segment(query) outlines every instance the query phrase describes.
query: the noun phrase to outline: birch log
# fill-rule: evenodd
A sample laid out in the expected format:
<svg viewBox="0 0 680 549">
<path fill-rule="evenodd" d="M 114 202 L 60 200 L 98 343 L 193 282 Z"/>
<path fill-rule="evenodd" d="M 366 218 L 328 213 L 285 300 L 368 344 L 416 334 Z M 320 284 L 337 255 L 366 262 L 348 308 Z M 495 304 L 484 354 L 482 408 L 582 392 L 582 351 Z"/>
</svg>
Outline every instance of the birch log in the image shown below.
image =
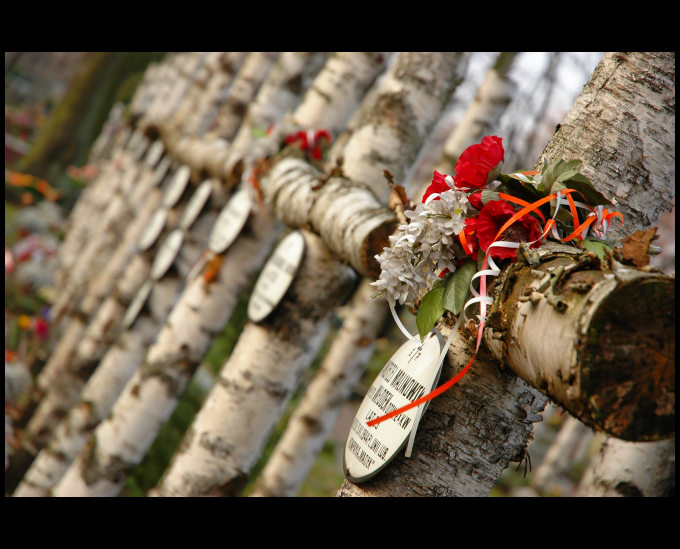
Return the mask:
<svg viewBox="0 0 680 549">
<path fill-rule="evenodd" d="M 365 278 L 350 304 L 343 310 L 343 325 L 333 340 L 319 370 L 290 419 L 285 431 L 257 480 L 252 496 L 292 496 L 297 492 L 312 465 L 337 417 L 341 404 L 345 402 L 371 356 L 374 348 L 374 339 L 389 313 L 383 301 L 370 299 L 374 289 Z M 457 158 L 465 147 L 480 140 L 498 121 L 511 97 L 514 86 L 506 77 L 515 53 L 502 54 L 485 79 L 462 120 L 447 139 L 436 169 L 452 174 Z M 415 196 L 422 196 L 429 182 Z"/>
<path fill-rule="evenodd" d="M 288 497 L 296 495 L 323 446 L 339 415 L 341 407 L 345 403 L 364 372 L 365 365 L 375 351 L 375 337 L 386 319 L 384 302 L 372 300 L 370 296 L 374 291 L 368 280 L 363 279 L 351 302 L 338 311 L 343 323 L 333 339 L 316 375 L 305 391 L 304 395 L 287 423 L 285 431 L 256 481 L 252 497 Z"/>
<path fill-rule="evenodd" d="M 404 56 L 397 59 L 391 76 L 382 80 L 377 98 L 384 101 L 373 115 L 356 127 L 344 149 L 351 153 L 342 168 L 368 179 L 379 189 L 382 182 L 382 170 L 389 169 L 402 174 L 416 155 L 423 141 L 455 86 L 459 55 L 433 55 L 424 64 L 443 78 L 435 84 L 428 79 L 434 75 L 423 71 L 423 59 L 419 57 Z M 248 439 L 244 440 L 232 424 L 224 425 L 225 420 L 219 410 L 233 410 L 232 401 L 244 398 L 245 387 L 238 384 L 223 393 L 218 385 L 208 398 L 207 412 L 196 419 L 192 427 L 201 436 L 189 434 L 182 450 L 178 453 L 160 485 L 159 495 L 208 495 L 214 490 L 229 495 L 237 494 L 264 445 L 271 429 L 281 412 L 281 408 L 264 406 L 248 411 Z M 282 342 L 288 339 L 288 328 L 293 321 L 284 322 L 276 319 L 277 330 L 269 336 L 277 343 L 278 371 L 297 378 L 301 369 L 310 364 L 314 354 L 309 354 L 300 361 L 295 358 L 299 350 L 291 356 Z M 308 299 L 323 306 L 336 303 L 332 292 L 323 291 L 323 286 L 309 285 Z M 256 331 L 244 330 L 236 348 L 258 348 L 260 339 Z M 306 332 L 305 340 L 322 342 L 325 331 L 324 324 L 318 324 Z M 219 447 L 207 457 L 201 442 L 204 438 L 222 441 Z M 343 280 L 343 274 L 338 266 L 333 273 L 328 265 L 313 266 L 333 279 Z M 366 137 L 374 131 L 383 137 L 377 143 L 369 144 Z M 260 383 L 256 375 L 260 368 L 251 364 L 255 371 L 250 380 L 256 385 Z M 358 143 L 368 147 L 364 155 L 358 154 Z M 227 377 L 233 369 L 229 362 L 223 368 Z M 424 84 L 419 78 L 430 84 L 425 92 L 419 87 Z M 336 215 L 342 210 L 333 208 L 327 215 Z M 309 315 L 315 319 L 316 309 L 310 309 Z M 417 111 L 421 114 L 416 123 L 413 117 Z M 283 401 L 290 397 L 290 389 L 283 396 Z M 226 453 L 223 448 L 235 448 Z M 238 415 L 235 423 L 242 423 Z M 292 342 L 296 348 L 301 342 Z M 350 202 L 343 201 L 345 208 Z"/>
<path fill-rule="evenodd" d="M 215 283 L 198 276 L 184 290 L 179 301 L 174 306 L 155 342 L 149 349 L 143 363 L 126 386 L 106 420 L 101 423 L 90 436 L 84 449 L 52 491 L 54 496 L 113 496 L 118 493 L 132 467 L 141 461 L 162 425 L 172 412 L 212 339 L 223 327 L 237 300 L 239 292 L 243 291 L 261 265 L 276 237 L 272 219 L 263 209 L 250 218 L 239 238 L 227 251 L 229 261 L 223 261 L 217 279 L 229 282 Z"/>
<path fill-rule="evenodd" d="M 60 410 L 62 414 L 67 410 L 66 416 L 59 422 L 47 444 L 38 454 L 13 494 L 14 497 L 42 497 L 49 496 L 52 488 L 61 478 L 77 455 L 81 452 L 92 429 L 104 419 L 143 358 L 146 351 L 158 332 L 158 325 L 164 321 L 173 302 L 165 297 L 179 292 L 179 279 L 167 278 L 156 283 L 150 298 L 150 313 L 136 320 L 135 329 L 122 332 L 93 374 L 74 400 L 75 405 Z M 76 383 L 79 389 L 83 383 Z"/>
<path fill-rule="evenodd" d="M 238 269 L 238 265 L 232 265 L 232 270 L 226 270 L 225 279 L 220 274 L 212 286 L 211 297 L 205 296 L 204 301 L 221 296 L 223 309 L 217 313 L 221 302 L 204 303 L 202 307 L 196 307 L 196 296 L 190 293 L 181 295 L 180 301 L 183 305 L 178 305 L 180 311 L 189 306 L 198 312 L 186 321 L 196 329 L 200 329 L 196 322 L 209 323 L 220 322 L 215 319 L 215 314 L 225 322 L 234 306 L 237 294 L 244 288 L 247 281 L 257 268 L 257 262 L 263 259 L 261 251 L 269 248 L 279 233 L 280 228 L 272 228 L 271 235 L 260 234 L 259 246 L 260 252 L 253 253 L 248 261 L 243 262 L 244 273 L 239 276 L 232 274 Z M 299 80 L 302 74 L 314 73 L 315 68 L 311 68 L 288 56 L 281 56 L 258 93 L 270 99 L 267 112 L 260 114 L 255 113 L 244 122 L 242 131 L 249 132 L 253 130 L 252 124 L 265 122 L 271 123 L 284 114 L 286 110 L 292 108 L 299 99 L 302 89 L 298 88 L 292 94 L 289 85 L 291 81 Z M 159 339 L 164 347 L 156 352 L 161 354 L 166 353 L 174 354 L 177 360 L 182 360 L 183 352 L 176 344 L 176 340 L 171 336 L 163 340 L 162 335 Z M 210 340 L 202 340 L 196 342 L 197 347 L 196 354 L 204 353 Z M 221 260 L 223 254 L 212 259 Z M 228 256 L 233 257 L 233 247 Z M 271 226 L 265 223 L 262 228 Z M 188 371 L 193 368 L 185 365 Z M 267 115 L 275 119 L 267 119 Z M 154 433 L 148 435 L 153 438 Z"/>
<path fill-rule="evenodd" d="M 538 388 L 584 423 L 622 439 L 636 441 L 658 440 L 674 435 L 675 372 L 674 327 L 674 278 L 625 266 L 613 260 L 611 266 L 602 263 L 593 255 L 546 244 L 538 250 L 536 265 L 520 260 L 507 267 L 494 289 L 495 301 L 489 312 L 485 341 L 494 356 L 533 386 Z"/>
<path fill-rule="evenodd" d="M 591 465 L 584 474 L 579 484 L 576 495 L 580 497 L 674 497 L 675 479 L 675 439 L 655 442 L 633 443 L 609 437 L 605 442 Z"/>
<path fill-rule="evenodd" d="M 316 235 L 303 231 L 305 246 L 304 258 L 293 283 L 271 316 L 258 324 L 250 323 L 246 325 L 232 353 L 185 438 L 182 451 L 177 454 L 159 485 L 159 496 L 239 495 L 250 471 L 259 457 L 271 431 L 297 386 L 303 372 L 317 354 L 324 340 L 334 308 L 348 296 L 356 281 L 356 275 L 325 247 Z M 317 300 L 318 295 L 326 296 L 325 300 Z"/>
<path fill-rule="evenodd" d="M 657 190 L 647 195 L 650 202 L 644 207 L 636 200 L 627 203 L 626 230 L 635 230 L 656 219 L 667 206 L 666 198 L 658 197 L 665 185 L 667 196 L 672 195 L 674 147 L 668 129 L 673 118 L 672 90 L 673 56 L 650 54 L 610 54 L 605 56 L 559 130 L 548 145 L 544 154 L 563 157 L 568 148 L 568 158 L 580 158 L 589 166 L 588 173 L 595 186 L 605 193 L 613 186 L 606 178 L 617 172 L 616 185 L 634 197 L 650 188 Z M 478 359 L 474 366 L 454 389 L 443 394 L 433 401 L 420 426 L 421 435 L 416 438 L 417 455 L 410 459 L 400 457 L 383 474 L 362 485 L 345 482 L 338 496 L 365 495 L 487 495 L 510 459 L 521 459 L 531 430 L 524 429 L 523 422 L 542 409 L 546 398 L 519 378 L 512 379 L 513 388 L 523 387 L 524 398 L 505 408 L 498 405 L 507 395 L 507 387 L 481 387 L 482 381 L 500 380 L 509 374 L 499 370 L 493 361 L 480 380 L 465 379 L 480 371 L 484 363 Z M 492 404 L 486 409 L 474 406 L 471 414 L 464 383 L 480 384 L 473 392 L 491 397 Z M 461 422 L 475 438 L 461 446 L 457 440 Z M 515 458 L 506 453 L 508 436 L 518 437 Z M 657 154 L 642 161 L 636 151 L 645 142 L 647 150 Z M 455 455 L 476 454 L 470 467 L 456 460 Z M 466 358 L 450 351 L 447 363 L 455 356 L 455 364 L 464 364 Z M 466 337 L 459 333 L 454 339 L 452 348 L 465 343 Z M 637 119 L 645 129 L 644 137 L 636 129 Z M 505 425 L 499 433 L 489 435 L 501 422 Z M 620 142 L 622 154 L 610 147 Z M 630 142 L 639 146 L 625 150 L 625 145 Z M 444 409 L 443 418 L 431 412 Z M 451 376 L 444 370 L 442 382 Z M 622 112 L 630 114 L 618 119 Z M 469 491 L 464 485 L 475 486 Z"/>
</svg>

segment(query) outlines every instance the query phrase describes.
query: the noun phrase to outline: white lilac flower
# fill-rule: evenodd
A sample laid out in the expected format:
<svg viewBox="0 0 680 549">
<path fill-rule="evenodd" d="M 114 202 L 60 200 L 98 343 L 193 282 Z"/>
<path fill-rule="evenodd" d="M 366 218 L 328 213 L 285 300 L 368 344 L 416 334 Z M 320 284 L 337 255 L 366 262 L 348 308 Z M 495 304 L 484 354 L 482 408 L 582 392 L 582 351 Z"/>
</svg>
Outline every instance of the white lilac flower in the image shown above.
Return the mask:
<svg viewBox="0 0 680 549">
<path fill-rule="evenodd" d="M 417 205 L 415 210 L 408 210 L 404 213 L 410 222 L 399 227 L 396 234 L 390 237 L 391 248 L 384 248 L 384 252 L 376 257 L 381 268 L 381 276 L 372 284 L 379 288 L 381 293 L 386 293 L 390 303 L 412 304 L 445 267 L 454 272 L 456 258 L 453 244 L 457 235 L 462 229 L 470 208 L 466 195 L 456 190 L 449 190 L 440 194 L 439 199 Z"/>
</svg>

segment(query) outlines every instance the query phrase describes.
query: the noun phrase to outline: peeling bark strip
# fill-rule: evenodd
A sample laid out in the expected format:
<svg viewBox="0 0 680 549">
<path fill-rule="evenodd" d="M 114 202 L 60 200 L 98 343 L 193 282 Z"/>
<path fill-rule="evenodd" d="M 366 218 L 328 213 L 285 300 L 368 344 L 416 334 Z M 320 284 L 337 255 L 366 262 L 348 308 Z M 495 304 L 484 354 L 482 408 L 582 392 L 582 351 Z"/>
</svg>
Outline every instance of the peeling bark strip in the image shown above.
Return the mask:
<svg viewBox="0 0 680 549">
<path fill-rule="evenodd" d="M 239 293 L 245 289 L 263 262 L 279 233 L 267 212 L 262 210 L 252 216 L 241 235 L 227 251 L 216 279 L 207 283 L 201 275 L 189 283 L 174 306 L 156 340 L 147 353 L 144 362 L 126 386 L 107 419 L 99 425 L 89 439 L 88 447 L 92 450 L 79 455 L 52 493 L 56 496 L 94 495 L 114 496 L 118 493 L 131 469 L 142 460 L 162 425 L 168 418 L 206 352 L 215 334 L 222 330 L 237 301 Z"/>
<path fill-rule="evenodd" d="M 158 495 L 165 496 L 238 495 L 243 486 L 242 479 L 247 476 L 259 457 L 273 428 L 298 384 L 302 373 L 309 365 L 324 341 L 332 310 L 346 298 L 356 282 L 356 275 L 325 247 L 318 237 L 303 230 L 306 245 L 304 258 L 296 277 L 285 297 L 270 316 L 259 324 L 250 323 L 245 327 L 237 344 L 200 412 L 195 419 L 180 452 L 175 457 L 159 486 Z M 325 300 L 317 300 L 318 295 L 326 296 Z"/>
<path fill-rule="evenodd" d="M 530 265 L 521 260 L 512 263 L 504 272 L 496 287 L 494 304 L 489 313 L 485 342 L 498 360 L 508 365 L 514 372 L 588 425 L 622 439 L 637 441 L 648 441 L 673 436 L 675 428 L 674 278 L 657 273 L 640 271 L 615 263 L 613 270 L 602 269 L 598 258 L 574 248 L 546 244 L 538 250 L 540 265 Z"/>
</svg>

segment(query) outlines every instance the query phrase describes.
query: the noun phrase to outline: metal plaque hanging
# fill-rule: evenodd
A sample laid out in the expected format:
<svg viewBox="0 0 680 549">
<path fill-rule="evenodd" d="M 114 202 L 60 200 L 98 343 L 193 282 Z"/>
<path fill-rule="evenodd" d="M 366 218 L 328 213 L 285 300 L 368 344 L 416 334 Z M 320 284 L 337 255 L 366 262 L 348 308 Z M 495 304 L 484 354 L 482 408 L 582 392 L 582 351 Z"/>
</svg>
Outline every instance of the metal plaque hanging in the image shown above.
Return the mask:
<svg viewBox="0 0 680 549">
<path fill-rule="evenodd" d="M 411 403 L 430 392 L 437 383 L 441 364 L 441 356 L 445 342 L 440 332 L 435 329 L 428 334 L 421 343 L 419 334 L 407 341 L 394 353 L 370 387 L 354 419 L 347 439 L 343 456 L 343 466 L 346 478 L 355 483 L 366 481 L 378 473 L 393 460 L 407 443 L 414 427 L 427 403 L 411 409 L 371 427 L 366 423 Z"/>
<path fill-rule="evenodd" d="M 168 156 L 164 156 L 160 161 L 156 167 L 153 174 L 151 186 L 154 187 L 158 186 L 163 180 L 168 172 L 172 162 L 171 158 Z"/>
<path fill-rule="evenodd" d="M 214 183 L 212 180 L 206 180 L 195 190 L 191 198 L 187 204 L 180 220 L 179 227 L 184 230 L 188 230 L 197 218 L 208 200 L 212 192 Z"/>
<path fill-rule="evenodd" d="M 213 253 L 218 254 L 222 253 L 231 245 L 243 228 L 251 212 L 252 200 L 250 192 L 247 188 L 242 188 L 236 191 L 221 211 L 216 220 L 209 239 L 209 248 Z"/>
<path fill-rule="evenodd" d="M 271 313 L 281 300 L 290 286 L 296 274 L 303 257 L 305 246 L 305 241 L 303 236 L 298 230 L 286 236 L 280 243 L 265 265 L 256 282 L 248 304 L 248 317 L 253 322 L 258 322 L 264 319 Z"/>
<path fill-rule="evenodd" d="M 164 227 L 168 214 L 167 208 L 160 206 L 154 213 L 147 224 L 140 238 L 138 245 L 138 249 L 141 251 L 146 251 L 156 242 Z"/>
<path fill-rule="evenodd" d="M 147 300 L 151 292 L 153 285 L 153 281 L 146 281 L 139 290 L 130 304 L 123 319 L 122 326 L 126 330 L 134 323 Z"/>
<path fill-rule="evenodd" d="M 157 252 L 151 267 L 150 276 L 151 280 L 159 280 L 167 271 L 174 261 L 182 245 L 184 237 L 184 232 L 180 229 L 174 229 L 165 239 L 160 246 Z"/>
<path fill-rule="evenodd" d="M 178 202 L 184 191 L 189 181 L 191 172 L 190 167 L 186 165 L 181 165 L 176 171 L 170 180 L 165 190 L 162 202 L 163 205 L 169 208 L 174 206 Z"/>
<path fill-rule="evenodd" d="M 152 143 L 150 147 L 144 160 L 144 163 L 147 167 L 152 168 L 157 164 L 164 152 L 164 147 L 161 141 L 157 140 Z"/>
</svg>

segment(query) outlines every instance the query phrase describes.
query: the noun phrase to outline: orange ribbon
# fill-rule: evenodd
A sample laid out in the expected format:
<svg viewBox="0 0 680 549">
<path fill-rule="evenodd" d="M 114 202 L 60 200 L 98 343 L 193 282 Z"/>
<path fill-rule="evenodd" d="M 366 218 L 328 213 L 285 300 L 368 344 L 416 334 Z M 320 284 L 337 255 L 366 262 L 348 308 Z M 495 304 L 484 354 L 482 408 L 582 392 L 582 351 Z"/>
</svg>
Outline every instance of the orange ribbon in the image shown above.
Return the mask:
<svg viewBox="0 0 680 549">
<path fill-rule="evenodd" d="M 538 212 L 539 207 L 557 197 L 559 193 L 567 196 L 570 209 L 574 218 L 574 231 L 566 237 L 558 239 L 564 243 L 580 236 L 583 231 L 598 218 L 594 212 L 583 223 L 579 224 L 575 205 L 570 195 L 577 191 L 573 189 L 565 189 L 543 198 L 533 203 L 529 203 L 512 196 L 512 201 L 525 206 L 509 218 L 499 230 L 492 243 L 496 242 L 503 232 L 516 221 L 528 213 L 534 211 L 538 213 L 544 219 L 543 215 Z M 374 426 L 422 404 L 438 396 L 452 387 L 465 375 L 476 359 L 480 346 L 482 334 L 485 324 L 485 315 L 481 316 L 475 351 L 471 359 L 463 369 L 451 379 L 429 393 L 408 404 L 389 413 L 367 422 L 368 427 Z M 618 214 L 623 221 L 623 216 L 618 212 L 609 212 L 603 210 L 603 219 L 607 221 Z M 545 236 L 555 223 L 554 219 L 550 219 L 545 225 L 542 234 Z M 486 278 L 482 276 L 480 282 L 480 295 L 486 295 Z M 469 245 L 465 239 L 465 229 L 459 235 L 464 248 L 468 252 Z M 482 270 L 487 268 L 490 250 L 490 245 L 485 254 Z M 509 197 L 501 192 L 501 198 Z"/>
</svg>

